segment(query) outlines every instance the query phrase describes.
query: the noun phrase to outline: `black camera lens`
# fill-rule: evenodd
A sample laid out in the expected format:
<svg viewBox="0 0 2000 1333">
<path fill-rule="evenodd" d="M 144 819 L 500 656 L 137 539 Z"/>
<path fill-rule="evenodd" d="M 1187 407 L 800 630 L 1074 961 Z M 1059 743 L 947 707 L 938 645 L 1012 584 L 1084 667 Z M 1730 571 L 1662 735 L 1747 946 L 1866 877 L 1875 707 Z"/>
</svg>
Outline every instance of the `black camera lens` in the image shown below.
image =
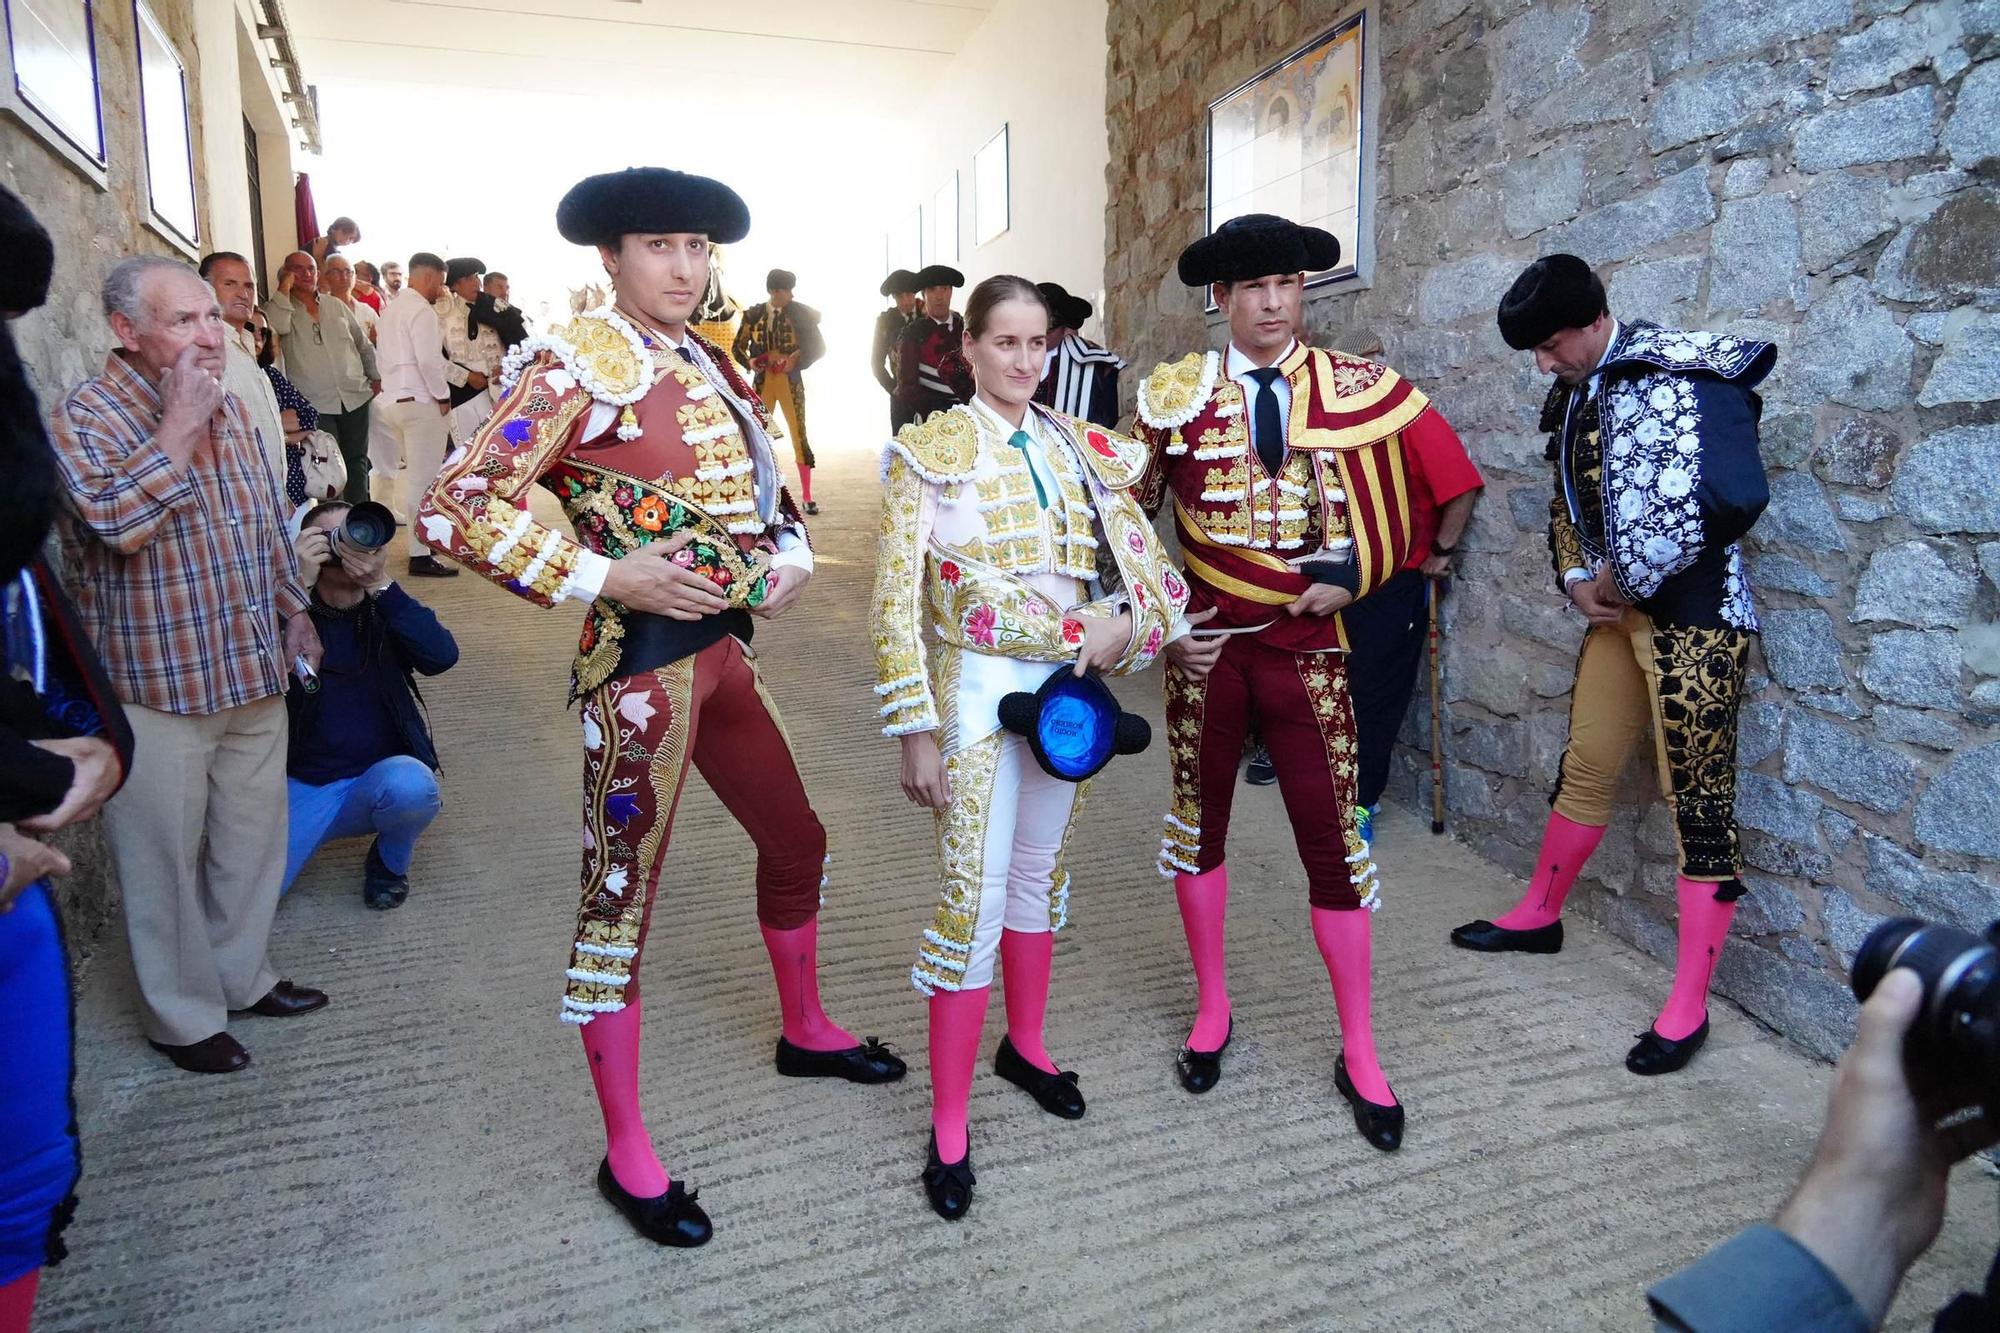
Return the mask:
<svg viewBox="0 0 2000 1333">
<path fill-rule="evenodd" d="M 384 547 L 392 540 L 396 527 L 394 515 L 385 505 L 368 501 L 354 505 L 347 511 L 344 521 L 334 534 L 335 549 L 359 553 L 371 553 Z"/>
<path fill-rule="evenodd" d="M 1990 938 L 1955 927 L 1908 918 L 1888 920 L 1871 932 L 1856 954 L 1850 980 L 1856 997 L 1865 1001 L 1891 969 L 1906 968 L 1917 974 L 1923 986 L 1924 1002 L 1908 1039 L 1912 1063 L 1924 1065 L 1940 1083 L 1991 1104 L 2000 1086 L 2000 955 Z"/>
</svg>

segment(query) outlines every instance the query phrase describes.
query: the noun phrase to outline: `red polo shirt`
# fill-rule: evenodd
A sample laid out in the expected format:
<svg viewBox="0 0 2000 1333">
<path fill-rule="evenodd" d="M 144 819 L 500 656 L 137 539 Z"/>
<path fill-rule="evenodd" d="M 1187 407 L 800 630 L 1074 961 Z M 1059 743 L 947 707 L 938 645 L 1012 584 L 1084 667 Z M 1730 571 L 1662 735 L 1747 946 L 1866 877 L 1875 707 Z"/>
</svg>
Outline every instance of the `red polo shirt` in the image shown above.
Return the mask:
<svg viewBox="0 0 2000 1333">
<path fill-rule="evenodd" d="M 1439 509 L 1454 498 L 1484 486 L 1483 479 L 1454 431 L 1433 404 L 1401 433 L 1407 471 L 1411 484 L 1408 492 L 1413 538 L 1403 569 L 1415 569 L 1430 557 L 1438 526 Z"/>
</svg>

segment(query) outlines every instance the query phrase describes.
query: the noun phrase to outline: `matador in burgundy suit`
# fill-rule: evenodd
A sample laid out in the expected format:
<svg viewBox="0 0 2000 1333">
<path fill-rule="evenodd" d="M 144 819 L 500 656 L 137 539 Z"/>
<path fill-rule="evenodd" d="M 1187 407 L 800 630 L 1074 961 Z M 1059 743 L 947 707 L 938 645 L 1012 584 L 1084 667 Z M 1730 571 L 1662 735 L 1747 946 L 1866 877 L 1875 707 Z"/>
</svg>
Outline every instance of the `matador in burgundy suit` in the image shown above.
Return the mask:
<svg viewBox="0 0 2000 1333">
<path fill-rule="evenodd" d="M 706 287 L 710 245 L 741 240 L 750 225 L 744 202 L 722 183 L 665 169 L 644 167 L 585 179 L 559 205 L 556 225 L 567 240 L 598 247 L 615 298 L 509 353 L 497 408 L 468 446 L 449 458 L 417 517 L 425 542 L 536 605 L 588 602 L 570 695 L 581 707 L 584 788 L 581 904 L 565 977 L 562 1018 L 580 1028 L 608 1137 L 598 1188 L 645 1235 L 667 1245 L 698 1245 L 709 1239 L 710 1223 L 690 1193 L 659 1166 L 637 1097 L 640 970 L 677 803 L 691 765 L 753 840 L 757 914 L 775 974 L 784 1025 L 776 1053 L 779 1073 L 877 1083 L 902 1077 L 905 1065 L 874 1040 L 858 1041 L 825 1016 L 816 987 L 816 936 L 827 836 L 807 797 L 784 728 L 749 650 L 754 624 L 787 608 L 811 578 L 812 556 L 801 517 L 780 484 L 762 408 L 726 354 L 687 327 Z M 528 509 L 536 485 L 555 494 L 576 535 L 546 528 Z"/>
</svg>

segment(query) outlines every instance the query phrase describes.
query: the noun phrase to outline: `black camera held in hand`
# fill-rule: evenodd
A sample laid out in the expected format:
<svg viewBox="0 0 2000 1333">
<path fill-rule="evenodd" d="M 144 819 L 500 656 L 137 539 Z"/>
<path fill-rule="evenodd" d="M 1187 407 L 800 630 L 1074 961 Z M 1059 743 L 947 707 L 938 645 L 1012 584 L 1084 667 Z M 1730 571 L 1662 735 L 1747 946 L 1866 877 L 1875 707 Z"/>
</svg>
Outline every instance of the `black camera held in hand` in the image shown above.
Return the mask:
<svg viewBox="0 0 2000 1333">
<path fill-rule="evenodd" d="M 1850 979 L 1856 997 L 1865 1002 L 1885 975 L 1898 967 L 1911 969 L 1923 982 L 1924 1003 L 1905 1041 L 1909 1065 L 1950 1107 L 1980 1106 L 1990 1116 L 2000 1115 L 2000 946 L 2000 922 L 1993 923 L 1982 936 L 1955 926 L 1897 917 L 1874 928 L 1856 953 Z"/>
<path fill-rule="evenodd" d="M 365 501 L 349 507 L 341 524 L 329 533 L 334 556 L 339 559 L 371 554 L 387 545 L 393 538 L 397 525 L 394 515 L 385 505 L 371 501 Z"/>
</svg>

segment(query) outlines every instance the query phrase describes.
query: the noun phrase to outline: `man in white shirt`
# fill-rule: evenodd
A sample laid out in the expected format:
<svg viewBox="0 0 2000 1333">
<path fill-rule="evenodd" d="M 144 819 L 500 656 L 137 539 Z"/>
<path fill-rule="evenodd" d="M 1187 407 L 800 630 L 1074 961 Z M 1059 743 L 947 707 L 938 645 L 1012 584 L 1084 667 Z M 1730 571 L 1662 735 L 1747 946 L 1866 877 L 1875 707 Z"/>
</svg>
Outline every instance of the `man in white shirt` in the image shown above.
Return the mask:
<svg viewBox="0 0 2000 1333">
<path fill-rule="evenodd" d="M 437 255 L 421 251 L 410 258 L 408 285 L 387 304 L 377 327 L 377 346 L 383 386 L 383 414 L 403 460 L 405 483 L 401 512 L 414 517 L 416 503 L 440 471 L 447 446 L 451 385 L 448 378 L 443 333 L 431 303 L 444 292 L 445 262 Z M 409 573 L 421 577 L 455 577 L 459 569 L 435 559 L 421 540 L 414 523 L 408 524 Z"/>
<path fill-rule="evenodd" d="M 254 336 L 248 326 L 256 308 L 256 283 L 247 259 L 233 252 L 214 252 L 201 259 L 198 272 L 214 291 L 232 333 L 225 341 L 226 363 L 223 386 L 242 401 L 277 488 L 282 493 L 286 466 L 283 418 L 272 384 L 257 363 Z"/>
<path fill-rule="evenodd" d="M 368 473 L 369 404 L 381 387 L 376 355 L 361 324 L 344 301 L 322 297 L 318 289 L 318 266 L 311 255 L 300 250 L 287 257 L 281 270 L 278 293 L 262 307 L 272 330 L 281 340 L 286 375 L 320 413 L 319 428 L 335 436 L 347 468 L 348 479 L 343 498 L 354 504 L 369 498 Z"/>
</svg>

